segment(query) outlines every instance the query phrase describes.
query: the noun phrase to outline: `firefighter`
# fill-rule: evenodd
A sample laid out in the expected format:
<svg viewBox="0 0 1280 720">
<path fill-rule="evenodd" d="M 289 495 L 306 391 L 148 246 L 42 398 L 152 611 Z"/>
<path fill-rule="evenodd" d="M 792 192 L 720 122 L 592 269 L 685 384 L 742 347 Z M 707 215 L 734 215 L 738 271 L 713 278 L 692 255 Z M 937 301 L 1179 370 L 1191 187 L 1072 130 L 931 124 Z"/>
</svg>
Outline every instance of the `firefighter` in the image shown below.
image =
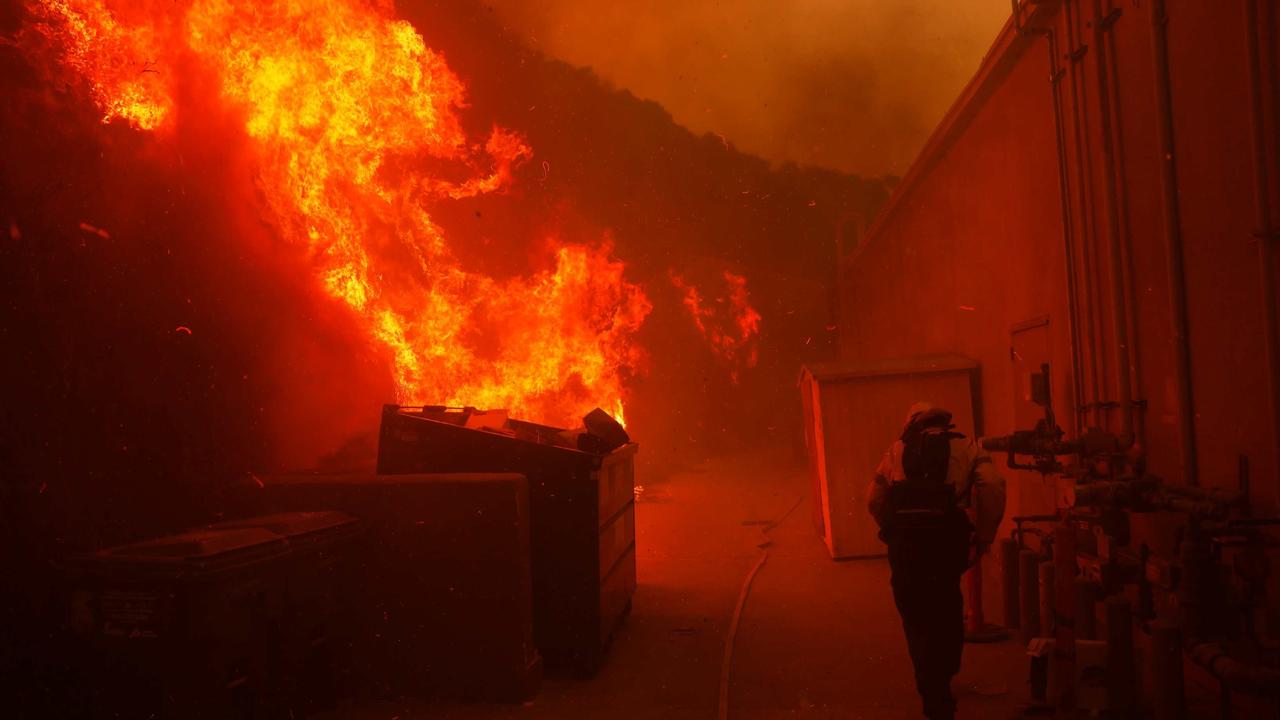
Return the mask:
<svg viewBox="0 0 1280 720">
<path fill-rule="evenodd" d="M 951 678 L 959 671 L 964 634 L 963 603 L 959 581 L 965 570 L 977 562 L 994 539 L 1004 511 L 1004 481 L 976 442 L 955 431 L 950 412 L 923 402 L 912 405 L 900 437 L 887 451 L 875 474 L 868 496 L 869 511 L 880 527 L 880 538 L 887 544 L 894 600 L 901 617 L 925 716 L 931 720 L 954 718 L 955 702 L 950 689 Z M 969 508 L 978 510 L 971 523 Z"/>
</svg>

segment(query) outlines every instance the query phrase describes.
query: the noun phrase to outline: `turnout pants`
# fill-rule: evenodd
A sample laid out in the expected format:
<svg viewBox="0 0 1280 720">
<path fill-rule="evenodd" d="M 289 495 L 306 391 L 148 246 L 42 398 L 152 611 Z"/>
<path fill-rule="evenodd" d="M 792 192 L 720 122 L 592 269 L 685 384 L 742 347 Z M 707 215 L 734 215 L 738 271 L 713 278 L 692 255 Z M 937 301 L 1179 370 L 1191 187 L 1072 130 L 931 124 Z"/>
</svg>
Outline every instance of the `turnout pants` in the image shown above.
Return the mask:
<svg viewBox="0 0 1280 720">
<path fill-rule="evenodd" d="M 953 718 L 955 710 L 955 702 L 950 689 L 951 678 L 959 671 L 964 637 L 963 618 L 963 600 L 960 588 L 960 578 L 967 566 L 971 529 L 966 520 L 962 527 L 956 522 L 948 522 L 946 527 L 897 530 L 887 539 L 894 600 L 901 617 L 911 659 L 914 666 L 916 686 L 923 702 L 924 715 L 932 720 Z"/>
</svg>

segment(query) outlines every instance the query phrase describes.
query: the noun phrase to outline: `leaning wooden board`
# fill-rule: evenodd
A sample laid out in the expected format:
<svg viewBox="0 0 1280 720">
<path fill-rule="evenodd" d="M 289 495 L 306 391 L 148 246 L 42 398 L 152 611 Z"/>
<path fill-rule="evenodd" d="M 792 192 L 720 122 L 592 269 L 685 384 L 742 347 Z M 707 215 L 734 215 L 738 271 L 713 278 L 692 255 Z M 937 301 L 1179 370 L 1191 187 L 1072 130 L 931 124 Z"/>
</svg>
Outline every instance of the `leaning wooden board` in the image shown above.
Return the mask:
<svg viewBox="0 0 1280 720">
<path fill-rule="evenodd" d="M 928 401 L 952 411 L 958 431 L 973 437 L 981 436 L 982 428 L 974 423 L 981 419 L 978 365 L 973 360 L 947 355 L 864 362 L 817 363 L 804 367 L 800 383 L 806 424 L 805 432 L 815 497 L 822 514 L 817 524 L 833 559 L 880 556 L 886 551 L 867 508 L 867 490 L 884 452 L 900 434 L 907 410 L 916 401 Z"/>
</svg>

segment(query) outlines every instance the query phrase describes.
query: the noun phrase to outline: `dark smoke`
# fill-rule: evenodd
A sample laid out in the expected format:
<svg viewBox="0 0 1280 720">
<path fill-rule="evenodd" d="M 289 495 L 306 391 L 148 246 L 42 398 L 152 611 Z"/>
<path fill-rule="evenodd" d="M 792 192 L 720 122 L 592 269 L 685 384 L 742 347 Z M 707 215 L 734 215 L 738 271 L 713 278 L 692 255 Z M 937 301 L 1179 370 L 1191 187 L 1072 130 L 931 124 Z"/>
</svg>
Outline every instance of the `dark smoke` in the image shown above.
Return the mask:
<svg viewBox="0 0 1280 720">
<path fill-rule="evenodd" d="M 678 123 L 698 133 L 719 132 L 738 147 L 777 162 L 789 161 L 870 175 L 903 173 L 929 133 L 973 72 L 1011 9 L 1007 0 L 735 0 L 724 2 L 691 2 L 684 0 L 597 2 L 590 0 L 485 0 L 513 32 L 539 50 L 574 65 L 590 67 L 604 79 L 663 105 Z"/>
</svg>

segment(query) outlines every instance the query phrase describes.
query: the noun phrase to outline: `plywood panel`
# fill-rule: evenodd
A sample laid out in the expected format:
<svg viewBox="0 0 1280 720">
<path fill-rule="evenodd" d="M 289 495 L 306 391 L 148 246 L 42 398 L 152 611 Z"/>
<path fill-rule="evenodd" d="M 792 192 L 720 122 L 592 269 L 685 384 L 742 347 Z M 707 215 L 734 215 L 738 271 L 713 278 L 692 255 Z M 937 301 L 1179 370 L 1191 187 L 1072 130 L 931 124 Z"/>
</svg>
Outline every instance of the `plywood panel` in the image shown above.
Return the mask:
<svg viewBox="0 0 1280 720">
<path fill-rule="evenodd" d="M 884 554 L 884 546 L 877 537 L 878 529 L 866 509 L 868 487 L 884 452 L 899 435 L 908 408 L 916 401 L 928 401 L 952 411 L 959 431 L 972 435 L 973 421 L 973 372 L 969 370 L 940 372 L 899 373 L 855 376 L 816 382 L 816 447 L 826 533 L 825 540 L 832 557 L 838 559 L 873 556 Z"/>
</svg>

